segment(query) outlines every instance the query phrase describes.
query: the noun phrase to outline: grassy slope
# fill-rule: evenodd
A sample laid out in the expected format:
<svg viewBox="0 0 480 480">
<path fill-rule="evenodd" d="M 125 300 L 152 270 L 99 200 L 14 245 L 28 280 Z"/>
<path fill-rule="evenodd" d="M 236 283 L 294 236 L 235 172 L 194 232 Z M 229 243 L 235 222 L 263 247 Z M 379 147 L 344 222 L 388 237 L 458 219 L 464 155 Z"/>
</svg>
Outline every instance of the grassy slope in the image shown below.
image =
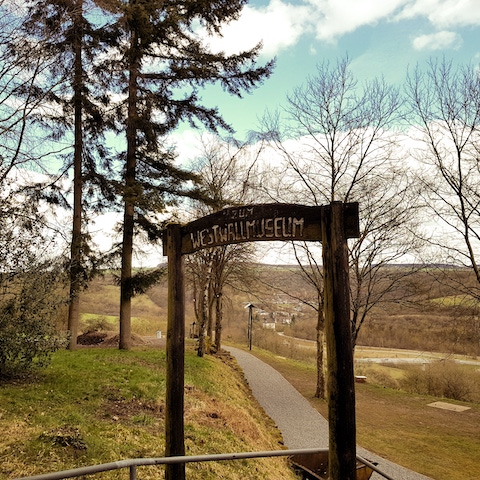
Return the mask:
<svg viewBox="0 0 480 480">
<path fill-rule="evenodd" d="M 60 470 L 130 458 L 164 456 L 165 351 L 137 349 L 128 352 L 111 349 L 92 348 L 57 352 L 50 367 L 35 381 L 0 386 L 0 478 L 5 479 Z M 186 449 L 188 455 L 279 449 L 281 440 L 278 432 L 251 397 L 239 371 L 225 358 L 208 356 L 200 359 L 189 349 L 186 358 Z M 206 463 L 186 466 L 189 479 L 243 478 L 262 479 L 295 478 L 282 459 Z M 142 480 L 158 478 L 162 467 L 140 467 L 138 474 Z M 125 478 L 126 470 L 101 474 L 102 479 Z"/>
<path fill-rule="evenodd" d="M 357 440 L 360 445 L 406 467 L 439 480 L 462 480 L 478 478 L 478 459 L 480 452 L 480 405 L 448 401 L 468 406 L 470 410 L 460 413 L 428 407 L 428 404 L 441 399 L 409 394 L 396 390 L 367 384 L 356 384 L 357 421 Z M 255 348 L 253 353 L 274 367 L 301 392 L 324 417 L 328 415 L 326 403 L 313 397 L 316 376 L 314 366 L 289 360 Z"/>
</svg>

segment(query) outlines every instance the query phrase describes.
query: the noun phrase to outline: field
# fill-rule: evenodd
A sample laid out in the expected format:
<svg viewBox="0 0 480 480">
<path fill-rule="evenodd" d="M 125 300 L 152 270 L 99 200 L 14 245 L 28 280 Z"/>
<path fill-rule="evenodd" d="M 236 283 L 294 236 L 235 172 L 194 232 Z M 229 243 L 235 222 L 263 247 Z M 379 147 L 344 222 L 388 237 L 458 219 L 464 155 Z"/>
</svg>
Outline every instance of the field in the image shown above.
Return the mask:
<svg viewBox="0 0 480 480">
<path fill-rule="evenodd" d="M 406 349 L 472 356 L 480 355 L 480 306 L 477 299 L 470 295 L 456 293 L 458 285 L 475 287 L 475 283 L 468 271 L 462 269 L 449 271 L 449 279 L 439 279 L 445 272 L 420 271 L 400 283 L 399 292 L 375 306 L 362 326 L 357 345 Z M 270 322 L 276 322 L 276 330 L 295 337 L 315 341 L 316 333 L 317 313 L 311 305 L 316 305 L 316 293 L 301 275 L 298 267 L 292 266 L 281 267 L 277 266 L 253 265 L 250 272 L 255 285 L 249 292 L 227 288 L 224 300 L 224 339 L 241 342 L 245 338 L 248 313 L 244 307 L 249 301 L 255 305 L 254 318 L 258 327 Z M 118 310 L 119 292 L 109 275 L 95 279 L 81 298 L 82 332 L 97 327 L 118 331 Z M 135 334 L 145 336 L 155 336 L 157 331 L 165 331 L 167 311 L 166 300 L 167 285 L 162 283 L 149 290 L 148 294 L 134 298 L 132 306 L 132 329 Z M 193 301 L 187 289 L 186 304 L 186 331 L 195 320 L 193 313 Z"/>
<path fill-rule="evenodd" d="M 370 311 L 368 316 L 361 328 L 357 343 L 361 346 L 369 346 L 407 349 L 473 356 L 480 355 L 480 304 L 475 294 L 480 295 L 480 290 L 471 272 L 465 269 L 424 269 L 402 278 L 397 271 L 402 267 L 398 267 L 384 273 L 387 278 L 397 275 L 401 278 L 396 291 L 390 293 Z M 254 311 L 260 324 L 273 319 L 277 322 L 276 329 L 294 337 L 315 340 L 316 336 L 317 312 L 309 305 L 317 305 L 316 293 L 300 274 L 300 269 L 296 267 L 261 266 L 255 270 L 258 280 L 258 287 L 252 295 L 244 295 L 233 294 L 230 318 L 243 318 L 246 323 L 246 312 L 242 310 L 243 302 L 252 301 L 258 308 Z M 225 327 L 235 339 L 235 326 L 233 320 Z M 472 294 L 458 293 L 460 286 L 463 291 L 470 290 Z"/>
<path fill-rule="evenodd" d="M 480 450 L 480 402 L 468 402 L 454 401 L 429 395 L 411 394 L 399 389 L 387 387 L 378 381 L 379 376 L 367 376 L 367 384 L 356 384 L 357 442 L 363 447 L 399 464 L 437 480 L 459 480 L 474 479 L 478 477 L 478 454 Z M 274 367 L 301 392 L 322 415 L 327 416 L 327 406 L 324 401 L 313 397 L 316 377 L 314 364 L 303 361 L 294 361 L 255 347 L 253 353 Z M 429 404 L 439 400 L 470 408 L 462 412 L 457 412 L 430 407 Z M 395 368 L 396 374 L 401 373 L 401 369 Z M 384 371 L 382 381 L 387 375 Z"/>
<path fill-rule="evenodd" d="M 113 278 L 107 275 L 93 280 L 88 289 L 82 294 L 80 303 L 81 317 L 81 331 L 85 332 L 94 329 L 108 330 L 118 332 L 118 320 L 119 288 L 113 284 Z M 137 335 L 146 336 L 155 336 L 157 331 L 166 331 L 166 286 L 157 286 L 146 295 L 135 297 L 132 302 L 132 329 Z"/>
</svg>

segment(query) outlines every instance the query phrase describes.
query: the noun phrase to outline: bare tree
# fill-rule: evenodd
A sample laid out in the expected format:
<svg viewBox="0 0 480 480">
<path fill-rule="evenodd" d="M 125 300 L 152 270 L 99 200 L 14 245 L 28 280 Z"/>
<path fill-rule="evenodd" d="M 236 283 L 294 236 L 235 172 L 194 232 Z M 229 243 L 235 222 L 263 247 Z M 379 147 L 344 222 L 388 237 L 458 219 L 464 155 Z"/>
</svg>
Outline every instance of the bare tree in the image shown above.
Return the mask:
<svg viewBox="0 0 480 480">
<path fill-rule="evenodd" d="M 363 190 L 358 198 L 361 203 L 361 234 L 359 238 L 351 240 L 350 246 L 351 312 L 353 346 L 355 346 L 361 328 L 373 309 L 383 304 L 407 302 L 414 292 L 407 288 L 408 282 L 403 281 L 421 268 L 414 260 L 422 247 L 422 241 L 419 236 L 423 203 L 418 201 L 418 190 L 412 183 L 413 179 L 403 167 L 398 168 L 393 165 L 378 176 L 372 178 L 362 186 Z"/>
<path fill-rule="evenodd" d="M 253 260 L 253 249 L 251 245 L 239 244 L 217 247 L 200 251 L 190 256 L 187 263 L 195 298 L 195 312 L 199 329 L 199 342 L 198 355 L 202 356 L 205 349 L 205 335 L 212 339 L 213 327 L 215 332 L 213 349 L 217 351 L 221 348 L 221 336 L 223 317 L 223 303 L 224 287 L 229 284 L 233 285 L 240 280 L 246 286 L 251 278 L 251 274 L 246 273 L 246 265 Z M 263 147 L 262 142 L 254 147 L 248 143 L 241 144 L 232 139 L 223 140 L 204 136 L 202 140 L 202 153 L 194 169 L 201 179 L 205 195 L 208 199 L 208 203 L 196 202 L 194 209 L 197 216 L 202 216 L 230 206 L 243 205 L 251 201 L 254 186 L 257 181 L 257 172 L 256 163 Z"/>
<path fill-rule="evenodd" d="M 279 112 L 264 119 L 267 134 L 276 150 L 283 160 L 282 167 L 277 169 L 276 177 L 283 180 L 271 190 L 276 198 L 286 198 L 307 204 L 322 205 L 333 201 L 360 202 L 361 237 L 350 241 L 350 265 L 353 273 L 352 290 L 352 334 L 354 347 L 358 332 L 369 311 L 393 289 L 398 280 L 396 275 L 389 276 L 390 282 L 379 282 L 384 272 L 380 266 L 399 259 L 411 252 L 414 246 L 412 233 L 416 226 L 412 210 L 410 181 L 402 166 L 404 161 L 394 128 L 402 114 L 402 100 L 398 90 L 390 86 L 382 79 L 375 79 L 360 85 L 351 72 L 348 58 L 344 58 L 332 66 L 328 63 L 319 65 L 315 76 L 307 78 L 305 85 L 296 89 L 287 97 L 286 118 L 281 120 Z M 300 263 L 306 262 L 302 268 L 317 288 L 319 304 L 318 331 L 323 333 L 323 318 L 321 314 L 323 294 L 323 278 L 315 257 L 316 253 L 307 243 L 295 246 Z M 318 367 L 322 369 L 323 334 L 318 334 Z M 319 384 L 323 381 L 319 371 Z M 320 387 L 316 392 L 321 396 Z"/>
<path fill-rule="evenodd" d="M 52 179 L 32 171 L 40 168 L 47 151 L 33 124 L 33 117 L 45 104 L 46 96 L 37 95 L 36 82 L 43 78 L 49 61 L 42 62 L 38 54 L 42 46 L 30 41 L 22 36 L 21 29 L 24 19 L 24 2 L 0 1 L 0 353 L 0 376 L 3 380 L 11 376 L 22 375 L 31 370 L 47 364 L 50 354 L 65 343 L 56 333 L 56 314 L 66 299 L 62 292 L 64 278 L 54 251 L 61 252 L 56 243 L 56 233 L 49 220 L 48 201 L 53 200 L 52 191 L 44 188 Z"/>
<path fill-rule="evenodd" d="M 35 124 L 36 117 L 48 107 L 48 97 L 56 86 L 50 83 L 50 89 L 39 92 L 36 84 L 42 81 L 51 65 L 51 59 L 40 56 L 44 46 L 25 37 L 22 27 L 25 19 L 24 2 L 12 2 L 0 1 L 0 225 L 3 244 L 0 256 L 2 260 L 6 259 L 10 253 L 9 245 L 21 245 L 25 239 L 25 246 L 33 241 L 34 249 L 42 247 L 35 237 L 41 238 L 41 233 L 48 225 L 47 215 L 39 211 L 46 211 L 47 202 L 60 202 L 61 198 L 55 195 L 53 187 L 56 177 L 38 174 L 43 168 L 42 162 L 49 156 L 58 153 L 49 148 L 48 140 L 41 136 Z M 8 269 L 9 262 L 5 260 L 0 262 L 3 267 Z M 25 247 L 25 258 L 28 266 L 28 249 Z"/>
<path fill-rule="evenodd" d="M 46 99 L 56 85 L 50 85 L 50 89 L 42 95 L 38 94 L 37 84 L 45 75 L 51 64 L 48 58 L 44 58 L 39 54 L 44 46 L 40 43 L 32 42 L 22 32 L 22 25 L 24 21 L 24 13 L 22 2 L 12 2 L 0 1 L 0 158 L 0 182 L 5 180 L 16 168 L 41 168 L 41 160 L 53 151 L 45 149 L 45 139 L 38 138 L 38 134 L 32 126 L 34 117 L 41 109 L 45 109 Z"/>
<path fill-rule="evenodd" d="M 480 268 L 478 255 L 480 244 L 480 167 L 479 159 L 480 147 L 480 80 L 477 67 L 470 65 L 454 67 L 452 63 L 444 60 L 430 60 L 426 69 L 422 70 L 418 67 L 408 76 L 406 89 L 412 112 L 413 136 L 415 147 L 411 154 L 419 161 L 418 179 L 423 188 L 423 197 L 431 213 L 428 218 L 437 220 L 429 223 L 435 228 L 429 243 L 434 247 L 437 258 L 443 257 L 444 263 L 462 265 L 471 268 L 477 281 L 477 289 L 459 282 L 458 287 L 479 298 Z"/>
<path fill-rule="evenodd" d="M 193 292 L 194 308 L 194 312 L 196 320 L 196 332 L 198 332 L 198 345 L 197 352 L 200 357 L 204 355 L 206 347 L 206 338 L 210 337 L 209 332 L 212 328 L 207 325 L 211 323 L 209 314 L 211 302 L 210 301 L 210 283 L 212 267 L 212 258 L 214 254 L 214 249 L 206 249 L 195 253 L 189 256 L 186 263 L 186 269 Z"/>
</svg>

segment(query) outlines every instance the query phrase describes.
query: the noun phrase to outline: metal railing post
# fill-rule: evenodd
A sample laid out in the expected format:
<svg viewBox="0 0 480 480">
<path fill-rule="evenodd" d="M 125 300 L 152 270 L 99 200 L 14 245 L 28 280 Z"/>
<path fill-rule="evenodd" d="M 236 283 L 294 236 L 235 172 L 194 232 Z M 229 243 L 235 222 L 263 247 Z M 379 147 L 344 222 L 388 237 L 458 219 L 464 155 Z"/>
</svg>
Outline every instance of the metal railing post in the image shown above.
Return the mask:
<svg viewBox="0 0 480 480">
<path fill-rule="evenodd" d="M 136 465 L 132 465 L 131 467 L 130 465 L 130 480 L 137 480 L 137 470 Z"/>
</svg>

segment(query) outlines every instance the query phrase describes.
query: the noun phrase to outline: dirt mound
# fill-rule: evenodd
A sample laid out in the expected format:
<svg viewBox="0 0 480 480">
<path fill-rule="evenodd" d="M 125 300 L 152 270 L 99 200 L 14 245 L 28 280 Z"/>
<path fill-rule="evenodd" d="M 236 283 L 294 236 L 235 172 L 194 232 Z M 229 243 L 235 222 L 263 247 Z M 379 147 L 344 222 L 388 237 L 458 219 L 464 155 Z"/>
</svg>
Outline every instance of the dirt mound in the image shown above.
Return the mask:
<svg viewBox="0 0 480 480">
<path fill-rule="evenodd" d="M 119 343 L 119 334 L 114 334 L 114 335 L 107 337 L 103 343 L 104 346 L 107 346 L 118 347 Z M 132 333 L 131 337 L 131 341 L 133 346 L 143 345 L 147 345 L 149 343 L 142 338 L 142 337 Z"/>
<path fill-rule="evenodd" d="M 119 334 L 115 332 L 107 331 L 98 332 L 100 331 L 90 332 L 86 332 L 78 336 L 77 341 L 77 345 L 85 347 L 93 347 L 118 348 L 119 344 Z M 147 345 L 155 347 L 164 347 L 167 339 L 164 338 L 159 339 L 155 337 L 143 337 L 132 333 L 131 338 L 131 346 L 143 346 Z"/>
<path fill-rule="evenodd" d="M 104 342 L 108 335 L 106 332 L 90 331 L 82 334 L 77 337 L 77 344 L 82 345 L 96 345 L 100 344 Z"/>
</svg>

